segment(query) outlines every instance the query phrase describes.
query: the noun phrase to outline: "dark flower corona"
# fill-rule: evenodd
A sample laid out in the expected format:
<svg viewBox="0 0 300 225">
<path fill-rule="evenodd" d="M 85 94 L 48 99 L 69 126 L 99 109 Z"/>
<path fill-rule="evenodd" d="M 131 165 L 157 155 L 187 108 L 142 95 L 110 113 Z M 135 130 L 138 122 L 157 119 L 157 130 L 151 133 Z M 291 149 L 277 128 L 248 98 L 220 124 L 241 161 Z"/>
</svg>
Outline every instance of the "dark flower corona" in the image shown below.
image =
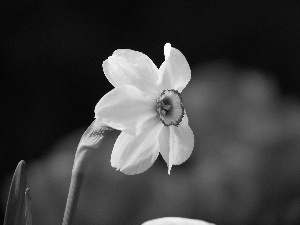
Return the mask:
<svg viewBox="0 0 300 225">
<path fill-rule="evenodd" d="M 177 91 L 173 89 L 169 90 L 164 90 L 161 94 L 159 98 L 157 100 L 157 110 L 158 116 L 164 125 L 167 126 L 173 125 L 178 126 L 182 120 L 182 119 L 184 115 L 184 108 L 183 106 L 181 94 Z"/>
</svg>

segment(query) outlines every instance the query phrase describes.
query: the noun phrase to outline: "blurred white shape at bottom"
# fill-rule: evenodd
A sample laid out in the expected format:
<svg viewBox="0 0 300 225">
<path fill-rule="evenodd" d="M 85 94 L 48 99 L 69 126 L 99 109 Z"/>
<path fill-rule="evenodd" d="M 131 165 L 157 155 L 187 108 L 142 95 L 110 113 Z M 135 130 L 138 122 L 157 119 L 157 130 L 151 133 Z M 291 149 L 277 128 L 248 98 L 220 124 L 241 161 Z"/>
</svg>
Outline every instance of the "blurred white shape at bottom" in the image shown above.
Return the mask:
<svg viewBox="0 0 300 225">
<path fill-rule="evenodd" d="M 191 219 L 184 218 L 178 217 L 163 217 L 165 218 L 160 218 L 151 220 L 144 223 L 141 225 L 214 225 L 212 224 L 201 220 Z"/>
</svg>

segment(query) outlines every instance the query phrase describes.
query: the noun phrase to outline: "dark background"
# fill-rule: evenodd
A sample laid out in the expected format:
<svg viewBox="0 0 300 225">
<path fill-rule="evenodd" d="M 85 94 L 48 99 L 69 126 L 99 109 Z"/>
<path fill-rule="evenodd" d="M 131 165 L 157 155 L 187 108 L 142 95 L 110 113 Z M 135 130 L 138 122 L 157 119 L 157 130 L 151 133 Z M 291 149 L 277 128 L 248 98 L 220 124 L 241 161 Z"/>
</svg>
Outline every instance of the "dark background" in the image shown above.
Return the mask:
<svg viewBox="0 0 300 225">
<path fill-rule="evenodd" d="M 57 139 L 76 129 L 89 126 L 94 117 L 94 106 L 103 95 L 113 88 L 103 74 L 102 63 L 115 49 L 128 48 L 145 53 L 159 66 L 164 61 L 163 50 L 164 43 L 169 42 L 184 53 L 192 69 L 199 63 L 203 63 L 218 59 L 225 59 L 242 68 L 254 68 L 263 71 L 278 83 L 280 96 L 289 96 L 300 97 L 300 1 L 242 1 L 238 0 L 234 1 L 128 1 L 68 1 L 2 0 L 0 10 L 0 24 L 1 28 L 0 45 L 1 101 L 0 119 L 1 125 L 0 185 L 4 185 L 4 179 L 16 166 L 22 158 L 28 163 L 44 155 Z"/>
</svg>

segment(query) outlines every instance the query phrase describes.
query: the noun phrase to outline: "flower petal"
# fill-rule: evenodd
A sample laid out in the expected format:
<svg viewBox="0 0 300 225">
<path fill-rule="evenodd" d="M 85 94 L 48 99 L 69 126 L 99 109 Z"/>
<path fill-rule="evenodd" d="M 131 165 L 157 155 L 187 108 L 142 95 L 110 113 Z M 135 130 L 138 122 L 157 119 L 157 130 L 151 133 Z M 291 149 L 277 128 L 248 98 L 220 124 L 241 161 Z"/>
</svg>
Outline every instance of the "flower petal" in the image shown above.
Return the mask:
<svg viewBox="0 0 300 225">
<path fill-rule="evenodd" d="M 194 136 L 192 131 L 188 123 L 188 119 L 186 113 L 178 127 L 175 126 L 163 127 L 159 135 L 159 140 L 160 150 L 161 154 L 168 166 L 168 171 L 169 175 L 172 165 L 179 165 L 186 161 L 190 156 L 192 152 L 194 145 Z"/>
<path fill-rule="evenodd" d="M 157 116 L 156 107 L 156 102 L 144 93 L 137 88 L 128 84 L 123 86 L 117 87 L 103 96 L 97 104 L 95 108 L 95 117 L 108 126 L 113 128 L 127 132 L 131 134 L 137 135 L 143 132 L 148 127 L 160 122 Z"/>
<path fill-rule="evenodd" d="M 167 43 L 164 48 L 165 60 L 164 62 L 159 69 L 159 82 L 160 90 L 173 89 L 178 90 L 180 93 L 184 89 L 190 80 L 191 78 L 191 71 L 188 63 L 186 59 L 182 53 L 178 50 L 174 48 L 173 49 L 169 43 Z"/>
<path fill-rule="evenodd" d="M 144 223 L 141 225 L 211 225 L 213 224 L 200 220 L 186 218 L 176 217 L 163 217 L 165 218 L 160 218 L 151 220 Z"/>
<path fill-rule="evenodd" d="M 158 135 L 160 130 L 163 125 L 160 122 L 153 127 L 148 129 L 140 135 L 134 136 L 127 133 L 123 132 L 118 137 L 113 149 L 111 157 L 111 165 L 126 174 L 131 175 L 141 173 L 145 171 L 152 166 L 157 157 L 159 153 L 159 145 L 157 141 Z"/>
<path fill-rule="evenodd" d="M 168 173 L 170 174 L 171 165 L 169 163 L 170 145 L 169 147 L 170 137 L 170 127 L 164 126 L 161 130 L 158 139 L 160 148 L 160 152 L 163 158 L 167 164 L 168 166 Z"/>
<path fill-rule="evenodd" d="M 156 97 L 158 93 L 157 89 L 158 73 L 158 69 L 149 57 L 140 52 L 127 49 L 121 49 L 114 51 L 113 55 L 103 62 L 103 69 L 105 74 L 107 78 L 114 87 L 125 85 L 132 85 L 151 96 L 155 96 Z"/>
</svg>

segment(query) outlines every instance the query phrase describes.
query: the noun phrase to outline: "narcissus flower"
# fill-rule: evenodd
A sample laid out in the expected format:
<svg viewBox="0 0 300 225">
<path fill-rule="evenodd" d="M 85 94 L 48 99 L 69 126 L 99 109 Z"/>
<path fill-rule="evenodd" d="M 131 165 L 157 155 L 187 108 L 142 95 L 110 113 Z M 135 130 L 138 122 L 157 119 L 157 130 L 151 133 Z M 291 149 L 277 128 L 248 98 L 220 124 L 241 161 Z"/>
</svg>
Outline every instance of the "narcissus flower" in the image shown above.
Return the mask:
<svg viewBox="0 0 300 225">
<path fill-rule="evenodd" d="M 187 160 L 190 156 L 194 146 L 194 138 L 193 133 L 188 123 L 188 119 L 184 109 L 182 100 L 181 93 L 188 83 L 191 77 L 191 73 L 189 65 L 186 59 L 182 53 L 167 43 L 164 48 L 165 60 L 158 70 L 157 68 L 149 57 L 140 52 L 127 49 L 120 49 L 115 51 L 103 64 L 103 69 L 107 78 L 115 88 L 100 99 L 95 108 L 95 117 L 103 123 L 115 129 L 122 131 L 117 139 L 112 152 L 111 159 L 111 165 L 116 168 L 127 174 L 137 174 L 146 171 L 154 162 L 158 156 L 159 151 L 168 166 L 168 172 L 170 172 L 172 165 L 178 165 Z"/>
</svg>

